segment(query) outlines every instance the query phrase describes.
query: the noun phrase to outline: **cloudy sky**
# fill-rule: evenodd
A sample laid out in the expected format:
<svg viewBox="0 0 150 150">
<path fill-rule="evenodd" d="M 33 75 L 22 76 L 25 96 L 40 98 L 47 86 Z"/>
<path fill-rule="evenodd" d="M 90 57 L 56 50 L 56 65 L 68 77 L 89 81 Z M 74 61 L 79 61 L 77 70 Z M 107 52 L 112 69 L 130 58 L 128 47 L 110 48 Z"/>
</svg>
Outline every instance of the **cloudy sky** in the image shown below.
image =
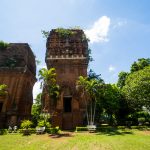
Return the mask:
<svg viewBox="0 0 150 150">
<path fill-rule="evenodd" d="M 136 60 L 143 57 L 146 58 L 150 57 L 150 0 L 0 0 L 0 40 L 7 42 L 25 42 L 29 43 L 32 49 L 39 60 L 41 60 L 41 64 L 37 67 L 40 68 L 45 66 L 44 60 L 45 54 L 45 39 L 42 37 L 41 30 L 50 30 L 54 28 L 61 27 L 67 28 L 71 27 L 78 26 L 83 29 L 90 40 L 89 46 L 92 50 L 92 56 L 94 60 L 90 65 L 89 68 L 92 68 L 97 74 L 101 74 L 103 79 L 108 83 L 116 83 L 118 74 L 121 71 L 129 71 L 130 65 Z M 39 82 L 36 82 L 34 89 L 34 97 L 39 91 Z"/>
</svg>

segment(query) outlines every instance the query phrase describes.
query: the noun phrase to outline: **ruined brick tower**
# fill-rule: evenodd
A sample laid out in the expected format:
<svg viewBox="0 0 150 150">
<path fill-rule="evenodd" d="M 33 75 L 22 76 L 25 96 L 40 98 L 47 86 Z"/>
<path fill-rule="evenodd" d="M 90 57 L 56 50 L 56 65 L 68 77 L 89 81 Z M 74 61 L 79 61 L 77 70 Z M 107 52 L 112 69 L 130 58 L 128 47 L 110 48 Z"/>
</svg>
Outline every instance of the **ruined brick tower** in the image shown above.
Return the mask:
<svg viewBox="0 0 150 150">
<path fill-rule="evenodd" d="M 47 68 L 49 69 L 53 66 L 56 70 L 57 78 L 57 82 L 59 85 L 61 89 L 60 98 L 57 102 L 57 106 L 54 108 L 52 105 L 52 101 L 47 98 L 45 98 L 45 102 L 43 102 L 43 107 L 48 109 L 49 113 L 55 111 L 56 113 L 52 117 L 52 125 L 54 126 L 58 126 L 63 129 L 72 129 L 76 127 L 77 126 L 83 125 L 83 123 L 85 116 L 85 106 L 83 101 L 79 96 L 76 90 L 76 82 L 78 78 L 80 75 L 85 76 L 87 76 L 88 56 L 88 43 L 85 35 L 83 31 L 78 29 L 74 30 L 70 29 L 55 29 L 51 31 L 47 40 L 47 45 L 46 43 L 47 48 L 45 62 L 46 60 Z"/>
<path fill-rule="evenodd" d="M 33 87 L 34 84 L 36 80 L 35 76 L 36 74 L 35 57 L 32 51 L 27 43 L 10 43 L 7 48 L 4 49 L 0 48 L 0 84 L 6 84 L 8 87 L 8 94 L 4 96 L 0 95 L 0 128 L 3 127 L 8 127 L 8 125 L 14 126 L 20 124 L 20 121 L 24 119 L 29 119 L 31 115 L 31 109 L 33 101 L 32 91 Z"/>
</svg>

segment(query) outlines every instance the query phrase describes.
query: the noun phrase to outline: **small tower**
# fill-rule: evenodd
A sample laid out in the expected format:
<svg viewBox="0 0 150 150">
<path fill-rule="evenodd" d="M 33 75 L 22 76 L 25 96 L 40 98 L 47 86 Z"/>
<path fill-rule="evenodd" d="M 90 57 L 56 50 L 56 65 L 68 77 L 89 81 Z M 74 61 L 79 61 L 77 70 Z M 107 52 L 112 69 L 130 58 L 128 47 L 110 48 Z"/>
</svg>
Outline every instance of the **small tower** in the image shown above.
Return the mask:
<svg viewBox="0 0 150 150">
<path fill-rule="evenodd" d="M 46 60 L 47 68 L 49 69 L 53 67 L 56 69 L 57 78 L 57 82 L 61 89 L 60 98 L 57 102 L 57 106 L 54 108 L 50 99 L 45 99 L 44 106 L 42 107 L 48 108 L 48 111 L 51 112 L 55 111 L 55 113 L 52 117 L 52 125 L 54 126 L 58 126 L 63 129 L 72 129 L 76 127 L 76 126 L 83 125 L 83 122 L 85 118 L 85 106 L 83 101 L 79 96 L 76 90 L 76 82 L 79 76 L 87 76 L 88 58 L 88 43 L 85 35 L 83 31 L 78 29 L 52 29 L 48 37 L 46 46 L 47 48 L 45 62 Z M 48 106 L 45 105 L 47 104 Z"/>
</svg>

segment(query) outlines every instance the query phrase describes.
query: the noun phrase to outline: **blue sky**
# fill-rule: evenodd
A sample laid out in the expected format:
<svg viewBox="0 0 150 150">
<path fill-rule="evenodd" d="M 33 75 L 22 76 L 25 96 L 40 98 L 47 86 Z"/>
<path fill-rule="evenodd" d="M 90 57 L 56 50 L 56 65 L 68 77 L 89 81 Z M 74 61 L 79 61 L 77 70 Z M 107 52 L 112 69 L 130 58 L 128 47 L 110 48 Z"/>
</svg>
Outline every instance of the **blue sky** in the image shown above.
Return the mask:
<svg viewBox="0 0 150 150">
<path fill-rule="evenodd" d="M 41 30 L 50 30 L 53 28 L 62 27 L 66 28 L 70 27 L 79 26 L 83 29 L 91 41 L 88 46 L 92 49 L 92 56 L 94 60 L 90 65 L 90 66 L 97 74 L 101 74 L 103 79 L 108 83 L 115 83 L 117 80 L 117 76 L 120 71 L 129 71 L 130 65 L 136 60 L 143 57 L 146 58 L 150 57 L 150 0 L 1 0 L 0 5 L 1 5 L 0 14 L 0 40 L 8 42 L 25 42 L 29 43 L 32 49 L 37 57 L 42 62 L 38 68 L 45 66 L 44 62 L 45 52 L 45 39 L 42 37 Z M 34 90 L 34 96 L 39 92 L 39 83 L 36 83 Z"/>
</svg>

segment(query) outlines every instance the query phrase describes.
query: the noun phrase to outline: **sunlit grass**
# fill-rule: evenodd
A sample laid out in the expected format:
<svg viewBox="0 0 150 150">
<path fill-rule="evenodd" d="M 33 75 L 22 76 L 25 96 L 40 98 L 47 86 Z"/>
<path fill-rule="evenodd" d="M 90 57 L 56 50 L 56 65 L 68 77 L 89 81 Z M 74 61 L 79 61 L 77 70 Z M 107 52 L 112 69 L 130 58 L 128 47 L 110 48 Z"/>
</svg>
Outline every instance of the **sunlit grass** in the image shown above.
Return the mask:
<svg viewBox="0 0 150 150">
<path fill-rule="evenodd" d="M 47 134 L 41 135 L 36 135 L 34 134 L 30 136 L 23 136 L 20 134 L 11 134 L 0 136 L 0 150 L 9 150 L 7 149 L 14 150 L 22 150 L 20 149 L 27 150 L 150 150 L 150 132 L 148 131 L 126 130 L 119 130 L 116 132 L 117 131 L 113 132 L 100 133 L 102 132 L 96 133 L 90 133 L 86 132 L 76 133 L 72 133 L 65 135 L 65 134 L 59 137 L 52 137 Z"/>
</svg>

